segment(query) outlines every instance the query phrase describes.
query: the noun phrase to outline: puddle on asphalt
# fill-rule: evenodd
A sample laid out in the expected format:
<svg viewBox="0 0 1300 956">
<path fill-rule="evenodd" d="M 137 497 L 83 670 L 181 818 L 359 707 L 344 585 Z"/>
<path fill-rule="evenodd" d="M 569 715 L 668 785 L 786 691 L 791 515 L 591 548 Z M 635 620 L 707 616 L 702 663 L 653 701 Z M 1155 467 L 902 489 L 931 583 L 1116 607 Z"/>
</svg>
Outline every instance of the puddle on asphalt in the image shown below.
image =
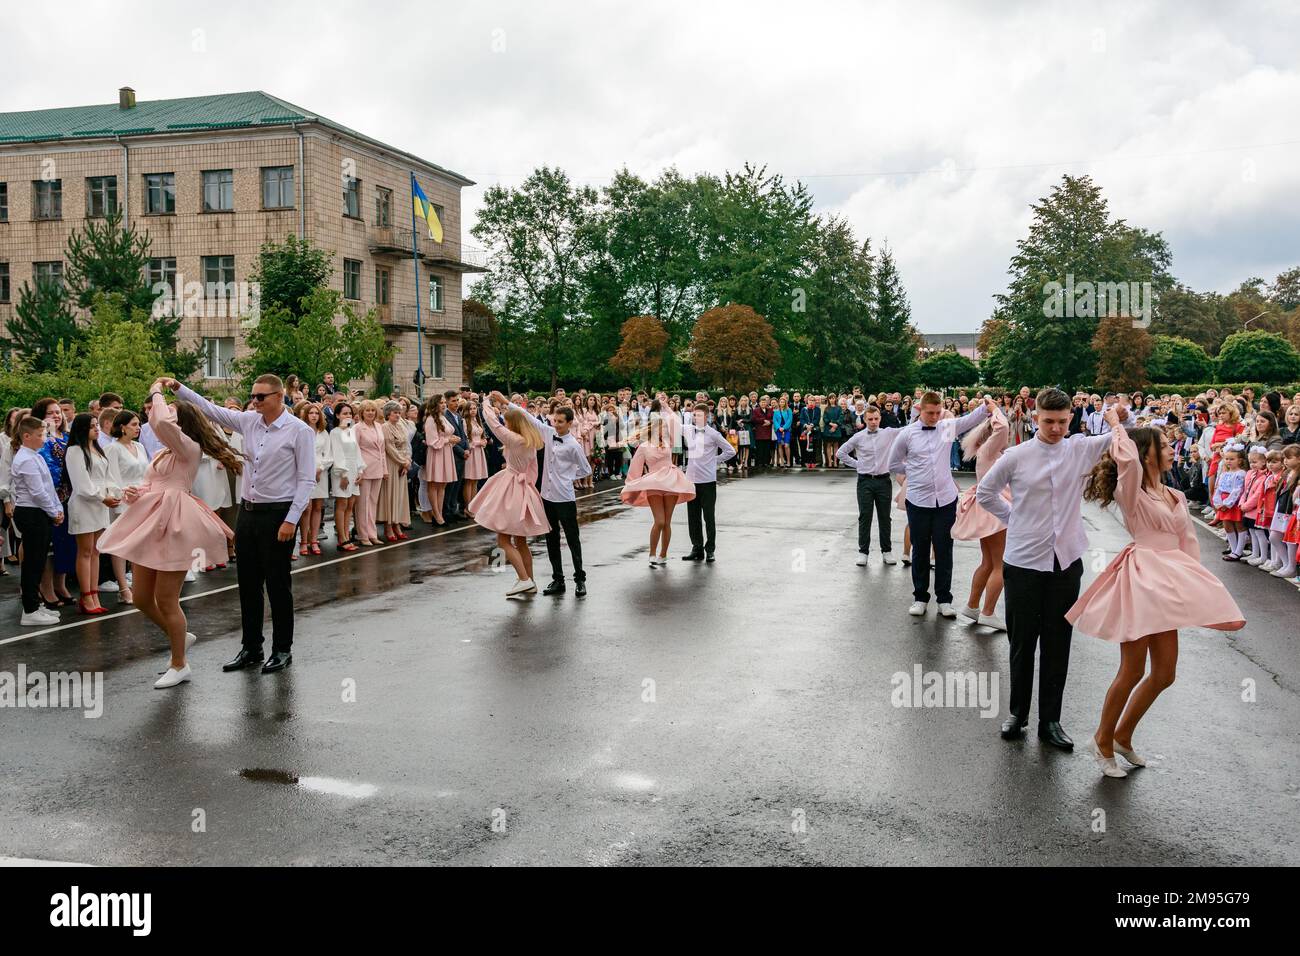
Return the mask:
<svg viewBox="0 0 1300 956">
<path fill-rule="evenodd" d="M 250 781 L 294 785 L 304 790 L 359 799 L 372 796 L 378 792 L 378 787 L 372 784 L 355 782 L 325 777 L 302 777 L 285 770 L 262 768 L 248 768 L 238 771 L 238 775 Z"/>
</svg>

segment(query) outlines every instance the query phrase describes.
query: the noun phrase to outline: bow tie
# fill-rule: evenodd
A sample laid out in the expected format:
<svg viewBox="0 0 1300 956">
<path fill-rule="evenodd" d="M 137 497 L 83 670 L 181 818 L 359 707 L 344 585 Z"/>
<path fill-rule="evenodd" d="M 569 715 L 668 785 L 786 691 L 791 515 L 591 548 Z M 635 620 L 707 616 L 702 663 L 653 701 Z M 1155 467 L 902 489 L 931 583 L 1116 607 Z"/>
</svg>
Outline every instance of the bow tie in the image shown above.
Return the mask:
<svg viewBox="0 0 1300 956">
<path fill-rule="evenodd" d="M 558 443 L 563 443 L 563 437 L 555 434 L 553 437 L 553 442 Z"/>
<path fill-rule="evenodd" d="M 921 430 L 936 430 L 936 426 L 926 426 L 922 425 Z"/>
</svg>

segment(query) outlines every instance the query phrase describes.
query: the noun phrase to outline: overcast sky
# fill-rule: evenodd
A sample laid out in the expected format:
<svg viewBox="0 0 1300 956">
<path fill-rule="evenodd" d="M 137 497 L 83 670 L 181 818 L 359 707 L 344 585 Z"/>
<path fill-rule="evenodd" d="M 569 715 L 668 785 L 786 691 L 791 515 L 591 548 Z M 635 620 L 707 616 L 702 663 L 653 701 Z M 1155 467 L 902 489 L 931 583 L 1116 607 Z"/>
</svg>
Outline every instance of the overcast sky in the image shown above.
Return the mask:
<svg viewBox="0 0 1300 956">
<path fill-rule="evenodd" d="M 1163 231 L 1173 250 L 1175 275 L 1195 288 L 1228 291 L 1249 275 L 1268 279 L 1300 262 L 1300 9 L 1294 2 L 953 3 L 707 2 L 631 2 L 313 3 L 169 0 L 157 3 L 46 3 L 40 15 L 8 15 L 2 111 L 114 102 L 118 86 L 133 85 L 140 100 L 261 89 L 464 174 L 480 184 L 464 192 L 466 231 L 487 184 L 517 182 L 540 164 L 554 165 L 597 187 L 623 164 L 650 179 L 670 164 L 687 174 L 738 168 L 746 160 L 808 183 L 820 212 L 845 215 L 859 233 L 894 248 L 920 329 L 930 332 L 975 331 L 988 315 L 1034 201 L 1065 173 L 1094 175 L 1116 213 L 1135 225 Z"/>
</svg>

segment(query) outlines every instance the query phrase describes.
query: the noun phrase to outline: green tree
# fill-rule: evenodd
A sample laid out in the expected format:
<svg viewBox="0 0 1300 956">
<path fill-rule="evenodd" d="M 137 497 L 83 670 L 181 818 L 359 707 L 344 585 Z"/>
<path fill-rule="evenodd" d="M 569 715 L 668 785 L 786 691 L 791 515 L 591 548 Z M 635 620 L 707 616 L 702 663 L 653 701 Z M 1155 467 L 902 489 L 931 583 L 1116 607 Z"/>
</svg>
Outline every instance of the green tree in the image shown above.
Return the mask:
<svg viewBox="0 0 1300 956">
<path fill-rule="evenodd" d="M 819 383 L 828 387 L 841 387 L 847 384 L 874 380 L 879 368 L 875 358 L 884 343 L 878 342 L 873 334 L 876 330 L 874 265 L 868 241 L 858 243 L 847 221 L 832 217 L 818 226 L 812 272 L 807 289 L 805 338 L 810 362 Z"/>
<path fill-rule="evenodd" d="M 98 294 L 92 301 L 92 312 L 84 342 L 67 357 L 58 372 L 73 384 L 68 391 L 81 407 L 107 390 L 121 394 L 128 408 L 141 408 L 151 385 L 159 376 L 172 374 L 156 341 L 154 331 L 147 312 L 139 306 L 129 307 L 120 294 L 106 295 Z"/>
<path fill-rule="evenodd" d="M 498 334 L 498 324 L 495 316 L 490 307 L 475 298 L 465 298 L 462 302 L 462 364 L 465 382 L 471 382 L 477 369 L 490 361 Z"/>
<path fill-rule="evenodd" d="M 1164 335 L 1154 335 L 1152 353 L 1146 363 L 1147 374 L 1151 381 L 1159 383 L 1199 383 L 1212 379 L 1214 372 L 1214 362 L 1202 346 L 1186 338 Z"/>
<path fill-rule="evenodd" d="M 249 280 L 259 285 L 259 306 L 264 310 L 277 307 L 287 311 L 292 316 L 297 316 L 306 310 L 303 300 L 316 291 L 327 286 L 332 272 L 331 253 L 316 247 L 310 239 L 288 234 L 282 244 L 267 239 L 259 251 L 258 263 Z"/>
<path fill-rule="evenodd" d="M 921 384 L 929 388 L 942 389 L 973 386 L 980 381 L 980 370 L 969 358 L 953 350 L 945 350 L 933 353 L 919 363 L 917 374 Z"/>
<path fill-rule="evenodd" d="M 1286 384 L 1300 379 L 1300 352 L 1281 334 L 1263 331 L 1242 331 L 1229 336 L 1225 341 L 1219 355 L 1219 379 L 1229 381 L 1248 381 L 1274 385 Z"/>
<path fill-rule="evenodd" d="M 321 382 L 326 372 L 333 372 L 340 383 L 372 375 L 381 365 L 390 362 L 396 351 L 385 341 L 385 330 L 373 311 L 361 316 L 343 300 L 340 292 L 327 288 L 318 288 L 303 298 L 297 315 L 282 306 L 263 307 L 259 318 L 246 334 L 246 342 L 251 352 L 233 363 L 235 373 L 241 377 L 243 388 L 248 389 L 259 375 L 270 373 L 284 376 L 292 372 L 305 382 Z M 341 325 L 334 320 L 340 313 L 344 317 Z"/>
<path fill-rule="evenodd" d="M 1241 322 L 1226 297 L 1213 293 L 1198 293 L 1182 284 L 1178 284 L 1160 294 L 1149 330 L 1153 335 L 1184 338 L 1200 346 L 1210 355 L 1216 354 L 1225 338 L 1240 328 Z M 1165 379 L 1154 377 L 1154 381 L 1191 381 L 1184 379 Z"/>
<path fill-rule="evenodd" d="M 14 313 L 6 322 L 5 348 L 12 351 L 29 370 L 36 372 L 50 371 L 55 367 L 59 348 L 70 348 L 83 341 L 85 334 L 71 307 L 66 289 L 57 281 L 37 280 L 34 286 L 24 282 L 19 291 L 19 299 L 14 308 Z"/>
<path fill-rule="evenodd" d="M 890 391 L 908 392 L 916 385 L 918 372 L 917 333 L 911 321 L 910 306 L 894 259 L 886 242 L 875 259 L 875 313 L 871 331 L 875 346 L 873 353 L 874 365 L 861 377 L 864 383 L 872 382 L 880 384 L 867 386 Z"/>
<path fill-rule="evenodd" d="M 592 239 L 592 225 L 598 199 L 594 189 L 575 186 L 562 170 L 543 167 L 535 171 L 516 189 L 492 185 L 485 192 L 478 222 L 470 232 L 490 250 L 490 264 L 485 280 L 496 297 L 509 298 L 541 347 L 552 388 L 556 388 L 565 353 L 580 341 L 581 336 L 574 334 L 583 297 L 582 277 L 587 266 Z M 489 298 L 495 308 L 501 299 Z"/>
<path fill-rule="evenodd" d="M 1104 288 L 1149 283 L 1153 295 L 1160 296 L 1173 283 L 1168 271 L 1171 255 L 1163 237 L 1111 218 L 1100 188 L 1088 176 L 1066 177 L 1032 208 L 1034 214 L 1028 236 L 1020 241 L 1009 267 L 1010 282 L 1006 293 L 997 295 L 994 316 L 1006 325 L 995 359 L 1001 373 L 1023 383 L 1052 383 L 1068 388 L 1091 382 L 1096 375 L 1096 359 L 1092 346 L 1102 312 L 1117 303 L 1100 301 L 1096 293 Z"/>
<path fill-rule="evenodd" d="M 1144 327 L 1135 326 L 1132 316 L 1121 315 L 1102 317 L 1092 343 L 1097 359 L 1097 369 L 1094 385 L 1104 390 L 1128 392 L 1146 387 L 1149 383 L 1146 362 L 1153 349 L 1152 338 Z"/>
</svg>

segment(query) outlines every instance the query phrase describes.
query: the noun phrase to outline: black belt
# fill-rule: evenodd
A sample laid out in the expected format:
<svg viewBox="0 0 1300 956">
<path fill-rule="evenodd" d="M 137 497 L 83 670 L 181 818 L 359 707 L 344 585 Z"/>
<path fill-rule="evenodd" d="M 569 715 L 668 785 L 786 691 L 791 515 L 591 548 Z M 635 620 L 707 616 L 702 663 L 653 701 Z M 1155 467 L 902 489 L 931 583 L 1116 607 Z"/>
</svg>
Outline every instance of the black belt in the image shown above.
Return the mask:
<svg viewBox="0 0 1300 956">
<path fill-rule="evenodd" d="M 241 508 L 245 511 L 261 511 L 288 510 L 292 505 L 292 501 L 280 502 L 252 502 L 246 499 L 242 501 Z"/>
<path fill-rule="evenodd" d="M 887 473 L 875 474 L 868 474 L 860 473 L 860 477 L 875 479 L 883 479 L 892 477 L 890 473 L 886 472 Z"/>
</svg>

